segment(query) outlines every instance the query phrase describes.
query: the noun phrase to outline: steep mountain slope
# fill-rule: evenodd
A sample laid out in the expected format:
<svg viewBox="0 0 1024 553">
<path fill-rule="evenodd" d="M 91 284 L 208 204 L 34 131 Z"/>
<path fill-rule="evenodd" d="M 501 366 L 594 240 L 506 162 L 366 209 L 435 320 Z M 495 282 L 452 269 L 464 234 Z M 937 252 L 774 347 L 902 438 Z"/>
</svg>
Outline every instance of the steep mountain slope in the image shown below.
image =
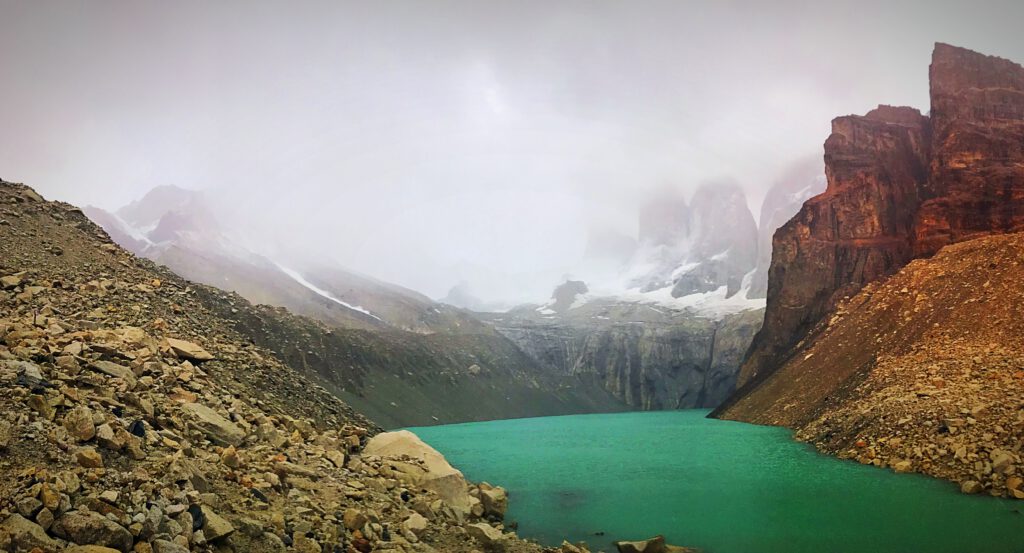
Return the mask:
<svg viewBox="0 0 1024 553">
<path fill-rule="evenodd" d="M 833 132 L 824 145 L 828 190 L 805 203 L 800 212 L 777 232 L 774 239 L 764 328 L 756 337 L 739 379 L 748 391 L 782 365 L 812 339 L 815 331 L 837 303 L 868 283 L 894 273 L 912 259 L 931 255 L 944 245 L 977 236 L 1024 230 L 1024 68 L 1011 62 L 939 43 L 934 50 L 930 75 L 932 110 L 930 118 L 911 108 L 882 106 L 864 116 L 844 116 L 833 120 Z"/>
<path fill-rule="evenodd" d="M 83 211 L 106 230 L 116 242 L 135 254 L 165 265 L 186 278 L 238 293 L 253 302 L 285 307 L 295 313 L 312 317 L 331 325 L 347 328 L 393 328 L 423 333 L 480 330 L 481 325 L 463 312 L 437 303 L 416 292 L 326 264 L 297 260 L 272 260 L 255 253 L 236 243 L 229 237 L 203 193 L 171 186 L 162 186 L 153 189 L 142 198 L 112 213 L 93 207 L 86 207 Z"/>
<path fill-rule="evenodd" d="M 548 303 L 518 307 L 505 313 L 482 315 L 538 364 L 552 374 L 571 376 L 599 385 L 634 408 L 649 410 L 716 406 L 734 390 L 740 361 L 763 317 L 762 301 L 747 298 L 757 253 L 757 229 L 742 190 L 732 182 L 701 185 L 689 203 L 670 190 L 659 195 L 639 211 L 639 245 L 608 236 L 592 241 L 594 251 L 612 251 L 620 254 L 598 256 L 614 263 L 603 266 L 591 255 L 585 264 L 595 281 L 568 280 L 556 287 Z M 597 247 L 599 241 L 616 247 Z"/>
<path fill-rule="evenodd" d="M 500 525 L 508 495 L 498 487 L 471 485 L 438 454 L 407 436 L 378 434 L 377 426 L 238 331 L 235 322 L 223 313 L 250 315 L 254 309 L 245 301 L 190 282 L 118 248 L 74 206 L 45 201 L 28 187 L 0 181 L 0 473 L 0 550 L 21 553 L 73 553 L 225 551 L 269 552 L 298 551 L 473 551 L 493 546 L 519 553 L 540 553 L 542 547 L 519 540 Z"/>
<path fill-rule="evenodd" d="M 466 311 L 438 303 L 409 290 L 332 267 L 317 265 L 299 272 L 241 248 L 226 237 L 198 192 L 161 187 L 115 214 L 89 209 L 90 218 L 108 223 L 118 237 L 140 236 L 138 254 L 164 264 L 184 277 L 234 291 L 250 300 L 287 308 L 316 322 L 270 306 L 241 309 L 243 298 L 208 289 L 203 294 L 212 300 L 219 299 L 220 314 L 235 322 L 236 329 L 318 381 L 384 426 L 392 427 L 625 409 L 625 405 L 596 385 L 546 373 L 510 341 Z"/>
<path fill-rule="evenodd" d="M 1024 233 L 979 238 L 945 247 L 932 258 L 912 261 L 892 277 L 865 286 L 855 297 L 843 302 L 815 341 L 727 412 L 730 417 L 759 423 L 784 425 L 798 429 L 797 436 L 828 452 L 903 471 L 917 471 L 960 482 L 965 492 L 984 491 L 1024 498 L 1019 438 L 1024 429 L 1024 318 L 1024 288 Z"/>
</svg>

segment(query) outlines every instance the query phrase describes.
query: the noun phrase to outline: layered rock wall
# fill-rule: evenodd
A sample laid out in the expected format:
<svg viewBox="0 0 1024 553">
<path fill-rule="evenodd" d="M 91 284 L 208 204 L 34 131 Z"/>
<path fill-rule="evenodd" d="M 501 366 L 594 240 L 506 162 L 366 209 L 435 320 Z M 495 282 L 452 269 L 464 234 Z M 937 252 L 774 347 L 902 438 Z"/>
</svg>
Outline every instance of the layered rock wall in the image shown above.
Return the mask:
<svg viewBox="0 0 1024 553">
<path fill-rule="evenodd" d="M 882 106 L 864 116 L 845 116 L 833 120 L 833 131 L 825 144 L 827 191 L 811 200 L 774 236 L 765 324 L 752 345 L 739 377 L 742 388 L 726 407 L 745 395 L 799 350 L 838 301 L 852 295 L 868 283 L 894 273 L 914 258 L 932 255 L 944 245 L 982 235 L 1024 230 L 1024 69 L 1013 62 L 938 43 L 934 51 L 930 74 L 932 110 L 930 118 L 911 108 Z"/>
</svg>

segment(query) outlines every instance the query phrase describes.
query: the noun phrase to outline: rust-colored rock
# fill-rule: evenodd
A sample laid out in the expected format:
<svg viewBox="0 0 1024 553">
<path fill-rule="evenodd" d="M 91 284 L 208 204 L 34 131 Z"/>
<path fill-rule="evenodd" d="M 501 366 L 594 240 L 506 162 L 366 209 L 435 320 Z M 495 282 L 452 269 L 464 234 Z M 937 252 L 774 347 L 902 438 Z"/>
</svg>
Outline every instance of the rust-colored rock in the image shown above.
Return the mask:
<svg viewBox="0 0 1024 553">
<path fill-rule="evenodd" d="M 1024 230 L 1024 68 L 1012 62 L 939 43 L 934 50 L 930 74 L 932 111 L 930 119 L 913 108 L 882 106 L 864 116 L 847 116 L 834 119 L 832 133 L 825 143 L 827 191 L 805 203 L 801 211 L 775 234 L 764 327 L 754 340 L 739 377 L 740 390 L 716 412 L 716 416 L 744 417 L 731 407 L 810 343 L 824 320 L 842 298 L 852 296 L 866 284 L 892 274 L 915 258 L 931 256 L 945 245 L 979 236 Z"/>
</svg>

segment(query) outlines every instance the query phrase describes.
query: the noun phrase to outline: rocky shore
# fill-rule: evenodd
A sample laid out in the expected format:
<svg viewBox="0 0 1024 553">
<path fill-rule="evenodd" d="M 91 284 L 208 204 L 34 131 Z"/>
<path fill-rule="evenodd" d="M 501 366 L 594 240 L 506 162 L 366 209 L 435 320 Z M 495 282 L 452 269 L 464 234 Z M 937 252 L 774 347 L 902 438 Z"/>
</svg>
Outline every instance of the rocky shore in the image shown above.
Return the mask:
<svg viewBox="0 0 1024 553">
<path fill-rule="evenodd" d="M 502 521 L 508 496 L 500 487 L 469 483 L 438 454 L 408 433 L 385 433 L 334 396 L 279 361 L 271 352 L 247 341 L 196 297 L 196 287 L 119 249 L 73 206 L 46 201 L 25 186 L 0 183 L 0 473 L 0 552 L 74 551 L 78 553 L 220 551 L 387 552 L 544 551 L 542 546 L 519 539 Z M 547 551 L 579 552 L 587 549 L 567 544 Z"/>
<path fill-rule="evenodd" d="M 1024 432 L 1024 327 L 1019 315 L 1024 309 L 1024 294 L 1018 286 L 1024 276 L 1024 234 L 982 238 L 946 247 L 935 258 L 913 262 L 889 280 L 870 286 L 842 306 L 821 339 L 805 355 L 824 355 L 828 349 L 842 353 L 874 341 L 878 364 L 868 373 L 850 375 L 850 391 L 821 402 L 810 420 L 798 428 L 797 437 L 829 453 L 902 472 L 919 472 L 956 482 L 963 493 L 980 493 L 1024 499 L 1024 470 L 1020 437 Z M 855 331 L 864 337 L 857 342 L 850 337 Z"/>
</svg>

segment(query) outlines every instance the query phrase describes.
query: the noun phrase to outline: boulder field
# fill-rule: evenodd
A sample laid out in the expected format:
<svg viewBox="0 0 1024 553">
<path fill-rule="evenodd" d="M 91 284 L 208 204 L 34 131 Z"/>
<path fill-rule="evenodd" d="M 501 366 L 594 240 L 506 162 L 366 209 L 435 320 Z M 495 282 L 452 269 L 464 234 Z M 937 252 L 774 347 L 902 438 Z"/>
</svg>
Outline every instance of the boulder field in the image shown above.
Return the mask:
<svg viewBox="0 0 1024 553">
<path fill-rule="evenodd" d="M 45 201 L 29 188 L 0 181 L 0 476 L 0 551 L 23 553 L 70 551 L 78 553 L 177 553 L 190 551 L 390 553 L 500 551 L 515 553 L 586 551 L 585 546 L 544 547 L 518 538 L 503 518 L 509 496 L 501 487 L 470 483 L 433 450 L 407 432 L 388 434 L 328 391 L 240 334 L 217 301 L 217 292 L 183 280 L 118 248 L 73 206 Z"/>
</svg>

